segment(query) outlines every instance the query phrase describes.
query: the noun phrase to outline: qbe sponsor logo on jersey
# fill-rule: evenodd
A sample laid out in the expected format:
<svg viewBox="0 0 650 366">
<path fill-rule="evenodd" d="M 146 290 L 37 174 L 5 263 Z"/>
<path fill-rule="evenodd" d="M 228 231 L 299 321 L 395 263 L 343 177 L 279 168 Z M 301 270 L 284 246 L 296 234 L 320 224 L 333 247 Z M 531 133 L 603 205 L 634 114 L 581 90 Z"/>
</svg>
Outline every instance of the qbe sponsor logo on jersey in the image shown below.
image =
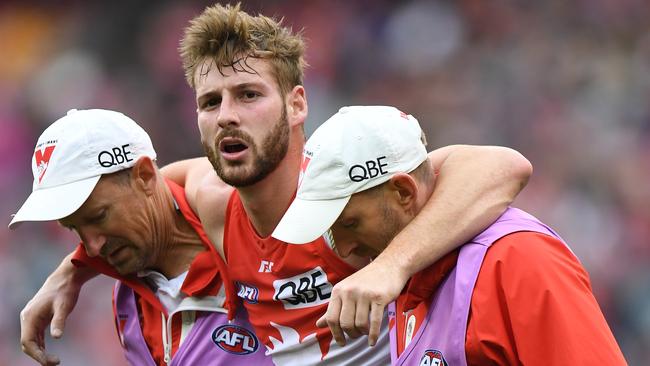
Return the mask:
<svg viewBox="0 0 650 366">
<path fill-rule="evenodd" d="M 218 327 L 212 334 L 212 339 L 215 344 L 223 350 L 230 353 L 240 355 L 245 355 L 253 353 L 259 348 L 259 342 L 254 333 L 245 328 L 230 324 L 229 324 Z"/>
<path fill-rule="evenodd" d="M 424 353 L 420 361 L 419 366 L 448 366 L 448 365 L 441 352 L 437 350 L 427 349 Z"/>
<path fill-rule="evenodd" d="M 328 281 L 326 272 L 319 266 L 311 270 L 289 278 L 274 280 L 273 285 L 275 290 L 274 299 L 278 301 L 282 301 L 285 309 L 297 309 L 316 306 L 327 302 L 331 296 L 332 284 Z"/>
<path fill-rule="evenodd" d="M 240 282 L 236 282 L 238 289 L 237 295 L 245 301 L 252 304 L 257 304 L 258 300 L 259 291 L 257 287 L 244 283 Z"/>
</svg>

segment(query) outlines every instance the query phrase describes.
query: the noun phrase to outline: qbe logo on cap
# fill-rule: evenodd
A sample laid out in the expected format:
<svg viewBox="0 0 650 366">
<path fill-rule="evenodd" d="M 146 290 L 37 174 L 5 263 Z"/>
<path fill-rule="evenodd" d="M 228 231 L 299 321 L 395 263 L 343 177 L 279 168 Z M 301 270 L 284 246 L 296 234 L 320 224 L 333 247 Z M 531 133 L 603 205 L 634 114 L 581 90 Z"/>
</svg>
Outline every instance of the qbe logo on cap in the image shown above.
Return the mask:
<svg viewBox="0 0 650 366">
<path fill-rule="evenodd" d="M 97 158 L 100 165 L 105 168 L 110 168 L 110 167 L 133 161 L 133 158 L 129 156 L 133 154 L 130 149 L 130 144 L 124 144 L 124 145 L 107 150 L 102 151 L 98 154 Z"/>
<path fill-rule="evenodd" d="M 386 156 L 380 156 L 375 159 L 367 161 L 363 164 L 356 164 L 352 166 L 349 170 L 348 174 L 350 179 L 354 182 L 360 182 L 364 180 L 374 178 L 380 175 L 383 175 L 389 172 L 383 169 L 389 165 L 381 160 L 386 159 Z"/>
</svg>

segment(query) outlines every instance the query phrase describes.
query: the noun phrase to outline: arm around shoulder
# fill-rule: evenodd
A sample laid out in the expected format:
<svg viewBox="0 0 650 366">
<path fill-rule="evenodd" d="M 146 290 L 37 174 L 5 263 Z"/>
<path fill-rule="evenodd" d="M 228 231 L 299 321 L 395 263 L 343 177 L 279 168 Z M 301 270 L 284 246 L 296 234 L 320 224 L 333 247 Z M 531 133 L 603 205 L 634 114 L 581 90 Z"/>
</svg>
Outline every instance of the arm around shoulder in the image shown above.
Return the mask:
<svg viewBox="0 0 650 366">
<path fill-rule="evenodd" d="M 171 180 L 185 188 L 185 192 L 188 202 L 195 212 L 197 209 L 197 192 L 206 176 L 213 172 L 213 167 L 206 157 L 201 157 L 199 158 L 187 159 L 168 164 L 160 169 L 160 171 L 164 177 Z"/>
<path fill-rule="evenodd" d="M 437 174 L 433 193 L 418 215 L 393 240 L 377 259 L 400 273 L 404 272 L 400 277 L 408 277 L 432 264 L 446 254 L 466 242 L 485 229 L 501 215 L 513 201 L 526 184 L 532 172 L 532 167 L 529 161 L 518 152 L 510 148 L 494 146 L 451 145 L 432 151 L 429 155 L 429 160 Z"/>
<path fill-rule="evenodd" d="M 191 208 L 198 216 L 208 236 L 223 257 L 223 230 L 227 204 L 233 189 L 219 178 L 207 158 L 203 157 L 174 162 L 161 168 L 161 174 L 179 184 L 184 186 L 187 200 Z"/>
<path fill-rule="evenodd" d="M 234 188 L 224 183 L 213 170 L 204 176 L 199 186 L 196 190 L 196 205 L 195 210 L 201 222 L 206 233 L 224 260 L 225 258 L 223 238 L 226 216 L 227 206 Z"/>
<path fill-rule="evenodd" d="M 516 151 L 506 148 L 455 145 L 442 148 L 429 153 L 429 160 L 438 174 L 438 179 L 432 178 L 430 184 L 435 185 L 433 192 L 418 215 L 396 236 L 382 253 L 368 265 L 334 286 L 327 313 L 317 324 L 329 324 L 333 334 L 341 334 L 339 327 L 343 328 L 348 335 L 369 334 L 369 344 L 373 344 L 377 339 L 384 307 L 398 296 L 408 279 L 417 272 L 427 267 L 455 248 L 459 247 L 485 229 L 501 215 L 525 185 L 532 171 L 529 162 Z M 345 307 L 356 309 L 357 323 L 344 325 L 340 310 Z M 335 336 L 337 343 L 342 344 L 341 337 Z M 343 304 L 338 307 L 331 304 Z"/>
</svg>

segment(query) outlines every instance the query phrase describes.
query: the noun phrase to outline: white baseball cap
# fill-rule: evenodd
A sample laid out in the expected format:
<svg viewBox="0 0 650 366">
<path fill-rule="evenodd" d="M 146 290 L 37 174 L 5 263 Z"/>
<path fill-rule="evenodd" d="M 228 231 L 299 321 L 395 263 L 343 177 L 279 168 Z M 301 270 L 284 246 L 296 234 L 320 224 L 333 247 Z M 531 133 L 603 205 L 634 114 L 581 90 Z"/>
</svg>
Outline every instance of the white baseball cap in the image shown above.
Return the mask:
<svg viewBox="0 0 650 366">
<path fill-rule="evenodd" d="M 416 119 L 393 107 L 385 106 L 353 106 L 342 108 L 315 131 L 305 145 L 297 195 L 271 236 L 288 243 L 299 244 L 311 242 L 325 233 L 341 214 L 352 194 L 377 186 L 389 180 L 397 172 L 411 172 L 427 159 L 427 153 L 422 137 L 422 131 Z"/>
<path fill-rule="evenodd" d="M 140 157 L 146 156 L 155 161 L 156 154 L 149 136 L 139 125 L 130 118 L 121 113 L 103 109 L 79 110 L 73 109 L 49 126 L 38 139 L 32 159 L 33 183 L 33 191 L 10 222 L 9 228 L 13 228 L 17 223 L 25 221 L 47 221 L 61 219 L 75 212 L 88 198 L 102 175 L 112 173 L 132 167 Z"/>
</svg>

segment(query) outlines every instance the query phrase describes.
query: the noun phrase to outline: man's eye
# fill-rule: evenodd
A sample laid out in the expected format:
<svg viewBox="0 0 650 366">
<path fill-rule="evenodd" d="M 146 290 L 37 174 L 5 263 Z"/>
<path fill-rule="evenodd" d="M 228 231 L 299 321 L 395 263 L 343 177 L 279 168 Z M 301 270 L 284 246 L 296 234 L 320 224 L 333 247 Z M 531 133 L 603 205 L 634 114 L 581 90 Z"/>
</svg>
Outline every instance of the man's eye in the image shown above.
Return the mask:
<svg viewBox="0 0 650 366">
<path fill-rule="evenodd" d="M 359 222 L 355 219 L 347 219 L 342 222 L 342 226 L 347 229 L 353 229 L 357 227 L 358 223 Z"/>
<path fill-rule="evenodd" d="M 221 100 L 221 98 L 213 97 L 211 97 L 200 101 L 199 105 L 199 109 L 202 110 L 208 110 L 212 109 L 220 104 Z"/>
<path fill-rule="evenodd" d="M 252 91 L 247 91 L 243 93 L 243 98 L 248 100 L 257 98 L 259 95 L 259 93 Z"/>
<path fill-rule="evenodd" d="M 208 108 L 216 106 L 220 103 L 220 100 L 216 98 L 210 98 L 203 103 L 203 108 Z"/>
<path fill-rule="evenodd" d="M 103 210 L 101 213 L 93 217 L 89 218 L 88 222 L 89 221 L 91 223 L 98 223 L 102 221 L 106 218 L 106 210 Z"/>
</svg>

